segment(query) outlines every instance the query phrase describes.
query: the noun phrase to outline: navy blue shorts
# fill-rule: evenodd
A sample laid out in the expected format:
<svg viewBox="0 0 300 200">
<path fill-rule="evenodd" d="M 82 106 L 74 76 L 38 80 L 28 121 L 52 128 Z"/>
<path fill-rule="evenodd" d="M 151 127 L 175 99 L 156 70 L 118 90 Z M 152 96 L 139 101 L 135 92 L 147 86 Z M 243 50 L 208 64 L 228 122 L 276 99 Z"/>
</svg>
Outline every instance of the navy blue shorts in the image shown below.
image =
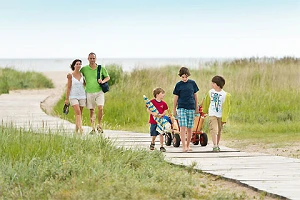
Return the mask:
<svg viewBox="0 0 300 200">
<path fill-rule="evenodd" d="M 150 136 L 156 136 L 160 134 L 157 130 L 156 132 L 157 124 L 150 124 Z"/>
</svg>

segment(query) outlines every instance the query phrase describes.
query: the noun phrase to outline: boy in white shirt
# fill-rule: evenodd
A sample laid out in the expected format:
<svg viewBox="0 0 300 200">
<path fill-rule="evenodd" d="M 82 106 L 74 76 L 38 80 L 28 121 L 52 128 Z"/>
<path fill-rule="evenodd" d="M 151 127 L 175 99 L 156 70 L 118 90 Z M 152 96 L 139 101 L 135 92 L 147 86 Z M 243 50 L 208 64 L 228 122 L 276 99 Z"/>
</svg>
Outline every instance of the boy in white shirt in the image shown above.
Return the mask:
<svg viewBox="0 0 300 200">
<path fill-rule="evenodd" d="M 230 107 L 230 103 L 231 95 L 223 90 L 223 86 L 225 85 L 225 79 L 221 76 L 214 76 L 212 79 L 212 88 L 207 94 L 204 100 L 203 107 L 203 111 L 206 115 L 208 112 L 209 120 L 209 129 L 212 137 L 213 147 L 213 152 L 219 152 L 220 150 L 219 144 L 221 136 L 222 129 L 226 122 L 229 115 Z"/>
</svg>

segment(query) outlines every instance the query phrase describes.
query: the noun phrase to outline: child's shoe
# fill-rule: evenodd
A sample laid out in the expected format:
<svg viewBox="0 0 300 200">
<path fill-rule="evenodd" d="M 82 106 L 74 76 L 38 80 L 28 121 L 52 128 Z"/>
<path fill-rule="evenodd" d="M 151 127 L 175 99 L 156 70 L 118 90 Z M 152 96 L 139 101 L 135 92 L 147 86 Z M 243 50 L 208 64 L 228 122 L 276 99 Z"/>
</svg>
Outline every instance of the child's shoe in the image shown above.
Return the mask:
<svg viewBox="0 0 300 200">
<path fill-rule="evenodd" d="M 162 152 L 166 152 L 166 149 L 164 147 L 160 147 L 160 151 Z"/>
<path fill-rule="evenodd" d="M 218 146 L 214 146 L 216 147 L 213 147 L 213 152 L 219 152 L 220 150 Z"/>
<path fill-rule="evenodd" d="M 155 148 L 155 144 L 152 144 L 151 142 L 150 146 L 150 150 L 154 150 Z"/>
</svg>

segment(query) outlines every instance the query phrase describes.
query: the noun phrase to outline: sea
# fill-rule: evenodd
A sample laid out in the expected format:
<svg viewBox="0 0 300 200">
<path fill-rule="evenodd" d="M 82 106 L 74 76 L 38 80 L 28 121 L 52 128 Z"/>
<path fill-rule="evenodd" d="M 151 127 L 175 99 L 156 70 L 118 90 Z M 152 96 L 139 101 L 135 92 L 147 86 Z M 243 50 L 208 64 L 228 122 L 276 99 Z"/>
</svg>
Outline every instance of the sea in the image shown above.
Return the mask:
<svg viewBox="0 0 300 200">
<path fill-rule="evenodd" d="M 210 63 L 215 62 L 221 62 L 231 59 L 219 58 L 97 58 L 97 64 L 100 64 L 104 66 L 111 64 L 115 64 L 122 67 L 123 71 L 127 71 L 129 72 L 135 69 L 147 68 L 160 67 L 168 65 L 185 66 L 189 68 L 195 68 L 195 69 L 204 67 Z M 65 58 L 60 58 L 34 59 L 36 58 L 28 59 L 0 59 L 0 68 L 4 68 L 6 67 L 13 68 L 20 71 L 34 71 L 38 72 L 55 71 L 69 71 L 71 62 L 75 59 Z M 88 64 L 87 58 L 82 58 L 83 66 Z"/>
</svg>

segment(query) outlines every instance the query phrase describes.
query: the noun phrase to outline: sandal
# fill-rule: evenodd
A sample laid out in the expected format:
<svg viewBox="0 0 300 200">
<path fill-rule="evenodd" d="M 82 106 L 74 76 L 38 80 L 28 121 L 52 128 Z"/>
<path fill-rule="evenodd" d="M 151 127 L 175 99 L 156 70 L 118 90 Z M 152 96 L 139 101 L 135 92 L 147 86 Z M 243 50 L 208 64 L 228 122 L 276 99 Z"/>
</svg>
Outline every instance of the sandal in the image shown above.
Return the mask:
<svg viewBox="0 0 300 200">
<path fill-rule="evenodd" d="M 97 129 L 98 133 L 103 133 L 103 130 L 101 126 L 99 125 L 97 125 Z"/>
</svg>

